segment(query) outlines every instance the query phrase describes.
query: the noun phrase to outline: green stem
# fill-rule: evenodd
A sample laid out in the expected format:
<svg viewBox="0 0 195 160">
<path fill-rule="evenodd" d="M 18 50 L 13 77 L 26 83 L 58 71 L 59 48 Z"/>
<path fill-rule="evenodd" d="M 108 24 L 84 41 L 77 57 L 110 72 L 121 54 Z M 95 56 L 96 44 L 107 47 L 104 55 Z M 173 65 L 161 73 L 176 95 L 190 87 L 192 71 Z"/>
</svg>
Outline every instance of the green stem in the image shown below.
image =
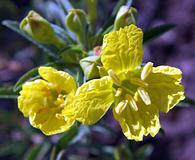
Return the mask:
<svg viewBox="0 0 195 160">
<path fill-rule="evenodd" d="M 96 30 L 96 26 L 97 16 L 97 0 L 87 0 L 88 10 L 88 14 L 91 30 L 92 34 L 94 34 Z"/>
</svg>

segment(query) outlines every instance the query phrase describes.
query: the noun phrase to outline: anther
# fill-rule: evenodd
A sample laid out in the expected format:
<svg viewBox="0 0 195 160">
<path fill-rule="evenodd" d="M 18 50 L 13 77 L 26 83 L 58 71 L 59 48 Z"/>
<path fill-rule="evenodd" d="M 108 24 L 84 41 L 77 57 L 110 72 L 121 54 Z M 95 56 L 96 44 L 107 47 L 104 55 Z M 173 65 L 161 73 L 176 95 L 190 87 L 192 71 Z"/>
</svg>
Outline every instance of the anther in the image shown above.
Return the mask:
<svg viewBox="0 0 195 160">
<path fill-rule="evenodd" d="M 145 80 L 147 77 L 151 72 L 153 67 L 153 63 L 152 62 L 148 62 L 144 67 L 141 73 L 141 80 Z"/>
<path fill-rule="evenodd" d="M 123 89 L 122 88 L 118 88 L 116 92 L 115 97 L 119 97 L 122 93 Z"/>
<path fill-rule="evenodd" d="M 131 80 L 130 80 L 132 84 L 139 86 L 145 87 L 149 85 L 144 81 L 138 78 L 131 78 Z"/>
<path fill-rule="evenodd" d="M 109 71 L 108 69 L 108 74 L 111 78 L 114 84 L 116 84 L 118 86 L 122 85 L 121 84 L 121 83 L 120 79 L 114 71 L 110 69 Z"/>
<path fill-rule="evenodd" d="M 117 114 L 121 114 L 127 106 L 128 105 L 128 101 L 126 100 L 124 100 L 120 102 L 119 103 L 115 108 L 115 110 Z"/>
<path fill-rule="evenodd" d="M 127 94 L 126 97 L 127 101 L 128 100 L 130 107 L 136 111 L 138 111 L 138 109 L 135 99 L 129 94 Z"/>
<path fill-rule="evenodd" d="M 143 101 L 146 105 L 150 105 L 151 104 L 151 100 L 147 91 L 143 88 L 139 87 L 137 90 L 139 95 Z"/>
</svg>

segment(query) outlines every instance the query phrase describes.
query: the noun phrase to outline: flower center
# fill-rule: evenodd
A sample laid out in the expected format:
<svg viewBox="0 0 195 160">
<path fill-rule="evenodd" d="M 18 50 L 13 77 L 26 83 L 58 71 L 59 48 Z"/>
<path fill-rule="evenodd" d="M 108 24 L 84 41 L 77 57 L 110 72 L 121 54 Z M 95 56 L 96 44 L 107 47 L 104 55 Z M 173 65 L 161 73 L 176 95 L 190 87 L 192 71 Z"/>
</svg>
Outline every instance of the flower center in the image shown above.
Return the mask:
<svg viewBox="0 0 195 160">
<path fill-rule="evenodd" d="M 153 63 L 149 62 L 144 67 L 141 72 L 140 77 L 135 76 L 131 76 L 131 77 L 122 81 L 120 79 L 117 75 L 113 70 L 109 70 L 108 73 L 112 80 L 115 85 L 116 91 L 115 97 L 119 99 L 119 102 L 116 108 L 116 113 L 120 114 L 124 109 L 128 106 L 135 110 L 136 111 L 138 110 L 137 101 L 136 94 L 135 94 L 136 92 L 145 104 L 146 105 L 151 105 L 151 100 L 149 95 L 146 89 L 148 87 L 148 83 L 145 81 L 148 76 L 151 72 L 152 71 Z"/>
<path fill-rule="evenodd" d="M 61 108 L 64 108 L 65 98 L 66 100 L 66 95 L 60 94 L 59 94 L 56 101 L 55 100 L 55 104 Z"/>
</svg>

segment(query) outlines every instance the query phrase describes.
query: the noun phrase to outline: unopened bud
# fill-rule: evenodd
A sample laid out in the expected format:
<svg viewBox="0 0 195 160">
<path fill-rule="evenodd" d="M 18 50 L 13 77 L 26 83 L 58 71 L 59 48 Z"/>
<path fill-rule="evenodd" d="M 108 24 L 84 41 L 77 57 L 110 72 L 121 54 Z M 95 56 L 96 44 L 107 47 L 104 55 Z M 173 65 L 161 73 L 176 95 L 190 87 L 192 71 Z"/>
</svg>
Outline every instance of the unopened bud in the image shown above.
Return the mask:
<svg viewBox="0 0 195 160">
<path fill-rule="evenodd" d="M 86 14 L 83 10 L 79 9 L 74 9 L 70 10 L 66 18 L 66 25 L 69 30 L 76 34 L 76 35 L 78 39 L 81 43 L 84 43 L 86 38 L 86 31 L 87 21 Z"/>
<path fill-rule="evenodd" d="M 118 12 L 114 23 L 114 28 L 115 30 L 119 30 L 119 29 L 129 25 L 132 24 L 136 24 L 135 16 L 137 12 L 137 10 L 136 9 L 132 7 L 130 8 L 127 6 L 121 6 L 121 7 Z"/>
<path fill-rule="evenodd" d="M 63 43 L 59 38 L 57 38 L 50 23 L 45 19 L 37 13 L 34 11 L 30 11 L 26 17 L 24 18 L 20 24 L 20 29 L 24 32 L 32 37 L 32 38 L 41 43 L 47 44 L 52 43 L 55 45 L 59 46 L 57 47 L 62 47 Z"/>
</svg>

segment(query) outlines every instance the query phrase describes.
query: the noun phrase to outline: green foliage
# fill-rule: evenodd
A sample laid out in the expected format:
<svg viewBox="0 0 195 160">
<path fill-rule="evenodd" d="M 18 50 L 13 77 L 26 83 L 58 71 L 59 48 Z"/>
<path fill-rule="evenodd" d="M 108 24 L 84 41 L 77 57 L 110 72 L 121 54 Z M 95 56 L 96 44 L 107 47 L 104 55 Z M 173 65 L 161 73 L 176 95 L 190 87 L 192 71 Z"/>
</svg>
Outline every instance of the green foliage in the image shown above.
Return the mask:
<svg viewBox="0 0 195 160">
<path fill-rule="evenodd" d="M 14 91 L 17 92 L 20 90 L 21 90 L 23 83 L 27 82 L 25 81 L 34 80 L 35 78 L 39 78 L 38 73 L 38 67 L 37 67 L 35 68 L 34 68 L 27 72 L 21 77 L 20 78 L 16 83 L 13 88 Z"/>
<path fill-rule="evenodd" d="M 165 25 L 161 25 L 150 29 L 144 32 L 144 37 L 143 42 L 145 43 L 154 39 L 169 31 L 175 27 L 175 25 L 173 24 L 163 24 Z"/>
<path fill-rule="evenodd" d="M 12 98 L 10 99 L 14 98 L 13 99 L 17 98 L 18 94 L 17 96 L 17 93 L 15 93 L 13 87 L 11 86 L 7 87 L 0 87 L 0 98 L 5 98 L 9 99 Z"/>
<path fill-rule="evenodd" d="M 187 97 L 177 105 L 180 107 L 184 107 L 195 106 L 195 100 L 194 100 L 190 98 Z"/>
</svg>

